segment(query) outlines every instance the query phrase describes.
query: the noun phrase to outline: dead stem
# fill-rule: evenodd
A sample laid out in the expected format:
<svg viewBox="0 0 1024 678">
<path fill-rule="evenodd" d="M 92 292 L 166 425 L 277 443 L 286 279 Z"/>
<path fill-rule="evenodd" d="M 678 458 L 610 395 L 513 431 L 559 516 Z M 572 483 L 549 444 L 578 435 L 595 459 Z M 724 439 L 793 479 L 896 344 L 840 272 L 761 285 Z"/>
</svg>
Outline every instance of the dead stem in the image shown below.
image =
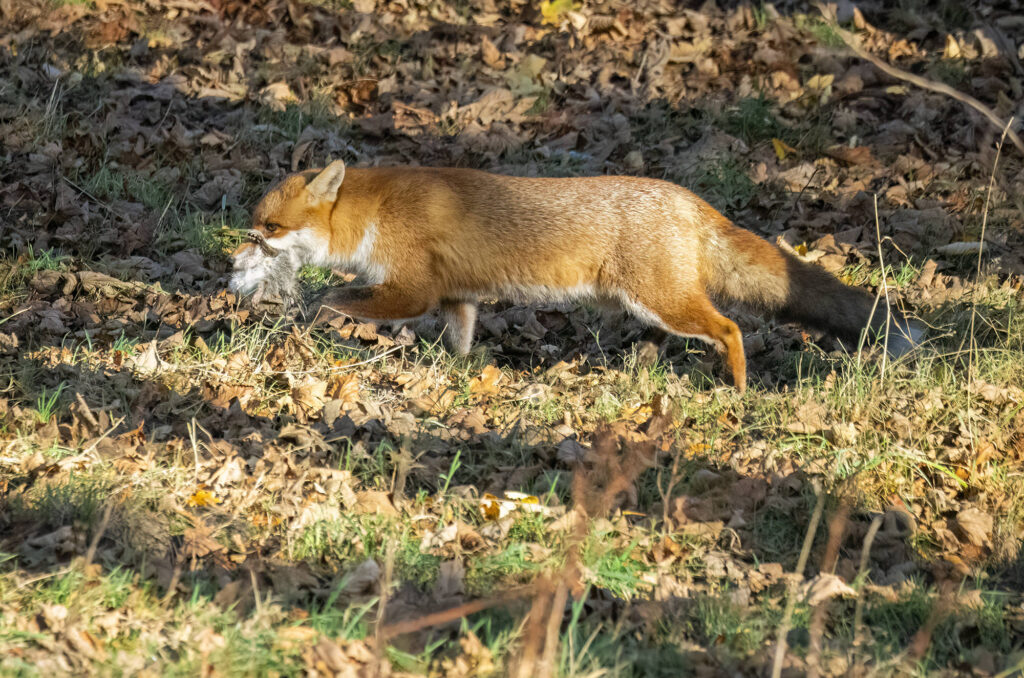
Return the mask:
<svg viewBox="0 0 1024 678">
<path fill-rule="evenodd" d="M 794 574 L 795 576 L 789 580 L 785 610 L 778 632 L 772 669 L 771 678 L 780 678 L 787 649 L 787 636 L 789 631 L 796 602 L 796 588 L 798 580 L 802 579 L 813 541 L 823 511 L 825 494 L 821 489 L 816 487 L 817 500 L 807 530 Z"/>
</svg>

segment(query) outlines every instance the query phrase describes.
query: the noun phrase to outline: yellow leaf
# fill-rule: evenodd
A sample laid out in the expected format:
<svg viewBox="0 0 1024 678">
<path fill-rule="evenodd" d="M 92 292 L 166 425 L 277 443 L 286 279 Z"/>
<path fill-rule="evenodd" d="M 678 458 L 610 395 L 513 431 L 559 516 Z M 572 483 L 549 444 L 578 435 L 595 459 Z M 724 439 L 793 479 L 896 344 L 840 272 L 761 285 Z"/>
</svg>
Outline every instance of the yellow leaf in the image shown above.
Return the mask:
<svg viewBox="0 0 1024 678">
<path fill-rule="evenodd" d="M 794 251 L 801 256 L 806 256 L 808 252 L 808 247 L 804 242 L 794 247 Z"/>
<path fill-rule="evenodd" d="M 687 453 L 690 456 L 695 456 L 707 453 L 711 451 L 711 445 L 701 442 L 697 442 L 688 446 Z"/>
<path fill-rule="evenodd" d="M 950 59 L 958 59 L 963 55 L 958 41 L 953 35 L 947 34 L 945 48 L 943 54 L 943 58 Z"/>
<path fill-rule="evenodd" d="M 780 139 L 776 138 L 772 138 L 772 144 L 777 156 L 780 161 L 785 159 L 787 155 L 797 153 L 796 149 L 790 146 Z"/>
<path fill-rule="evenodd" d="M 557 27 L 560 23 L 563 14 L 580 8 L 581 5 L 570 0 L 546 0 L 541 2 L 540 9 L 544 23 Z"/>
<path fill-rule="evenodd" d="M 223 500 L 217 497 L 210 491 L 201 485 L 192 496 L 187 499 L 187 505 L 197 507 L 212 506 L 221 503 Z"/>
<path fill-rule="evenodd" d="M 486 520 L 498 520 L 502 515 L 502 503 L 495 495 L 486 492 L 480 502 L 481 512 Z"/>
<path fill-rule="evenodd" d="M 513 491 L 506 491 L 505 495 L 508 500 L 519 501 L 525 504 L 539 504 L 540 502 L 539 498 L 533 495 L 528 495 L 524 493 Z"/>
<path fill-rule="evenodd" d="M 824 93 L 832 86 L 835 77 L 834 74 L 820 74 L 811 77 L 806 84 L 806 88 L 817 93 Z"/>
</svg>

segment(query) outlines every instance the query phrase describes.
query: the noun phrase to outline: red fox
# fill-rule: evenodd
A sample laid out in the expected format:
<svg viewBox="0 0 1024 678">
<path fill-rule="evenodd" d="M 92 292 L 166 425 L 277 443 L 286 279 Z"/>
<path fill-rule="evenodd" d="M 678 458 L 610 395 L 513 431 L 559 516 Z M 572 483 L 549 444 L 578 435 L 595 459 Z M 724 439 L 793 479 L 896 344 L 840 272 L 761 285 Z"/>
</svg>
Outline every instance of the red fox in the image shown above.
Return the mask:
<svg viewBox="0 0 1024 678">
<path fill-rule="evenodd" d="M 579 178 L 520 178 L 476 170 L 408 167 L 349 169 L 339 159 L 323 169 L 293 173 L 269 190 L 255 209 L 249 239 L 233 253 L 232 292 L 295 294 L 299 267 L 305 264 L 339 267 L 361 274 L 367 284 L 332 289 L 322 305 L 363 320 L 411 319 L 439 307 L 447 324 L 446 339 L 453 350 L 466 353 L 471 347 L 479 297 L 557 300 L 584 298 L 620 305 L 644 322 L 669 333 L 708 341 L 722 351 L 736 389 L 745 390 L 746 367 L 740 329 L 715 306 L 739 302 L 783 319 L 830 331 L 842 340 L 855 343 L 863 329 L 884 330 L 890 352 L 901 355 L 917 343 L 921 332 L 894 310 L 891 314 L 866 291 L 845 285 L 824 270 L 796 258 L 750 232 L 736 226 L 692 192 L 667 181 L 623 176 Z"/>
</svg>

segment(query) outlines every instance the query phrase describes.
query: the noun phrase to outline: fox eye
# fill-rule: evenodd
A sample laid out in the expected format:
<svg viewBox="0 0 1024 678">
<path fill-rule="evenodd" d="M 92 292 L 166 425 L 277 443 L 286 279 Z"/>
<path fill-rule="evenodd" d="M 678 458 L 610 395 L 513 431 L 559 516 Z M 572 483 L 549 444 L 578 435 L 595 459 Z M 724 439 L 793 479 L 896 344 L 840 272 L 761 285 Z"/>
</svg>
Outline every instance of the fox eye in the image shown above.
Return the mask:
<svg viewBox="0 0 1024 678">
<path fill-rule="evenodd" d="M 276 223 L 272 222 L 265 223 L 265 228 L 268 233 L 273 233 L 279 229 L 280 225 Z"/>
</svg>

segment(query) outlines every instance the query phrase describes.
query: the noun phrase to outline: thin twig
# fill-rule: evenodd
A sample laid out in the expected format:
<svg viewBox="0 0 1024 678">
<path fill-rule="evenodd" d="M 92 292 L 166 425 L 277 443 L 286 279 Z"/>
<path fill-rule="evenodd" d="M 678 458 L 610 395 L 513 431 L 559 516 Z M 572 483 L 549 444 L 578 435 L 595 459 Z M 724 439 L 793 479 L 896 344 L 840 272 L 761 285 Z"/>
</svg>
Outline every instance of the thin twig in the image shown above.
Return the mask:
<svg viewBox="0 0 1024 678">
<path fill-rule="evenodd" d="M 997 129 L 1003 129 L 1004 138 L 1008 136 L 1021 153 L 1024 154 L 1024 141 L 990 108 L 975 98 L 953 88 L 948 85 L 913 74 L 886 63 L 861 46 L 856 36 L 838 26 L 834 13 L 819 2 L 814 4 L 829 25 L 855 55 L 869 62 L 887 75 L 910 83 L 924 89 L 949 96 L 974 109 L 980 113 Z"/>
<path fill-rule="evenodd" d="M 161 606 L 166 606 L 174 595 L 182 573 L 182 560 L 180 555 L 176 555 L 174 567 L 171 578 L 166 591 L 160 602 Z"/>
<path fill-rule="evenodd" d="M 381 627 L 377 637 L 386 640 L 393 637 L 448 623 L 483 610 L 503 604 L 530 594 L 529 589 L 519 588 L 494 598 L 471 601 L 458 606 L 430 614 L 414 619 L 403 621 Z"/>
<path fill-rule="evenodd" d="M 823 647 L 823 639 L 830 598 L 826 597 L 814 608 L 809 629 L 809 647 L 807 655 L 807 671 L 808 678 L 815 678 L 820 675 L 821 656 Z M 837 563 L 842 539 L 851 509 L 850 504 L 844 500 L 839 509 L 829 522 L 828 538 L 825 553 L 819 571 L 824 574 L 833 574 Z"/>
<path fill-rule="evenodd" d="M 10 315 L 0 319 L 0 325 L 2 325 L 15 317 L 30 310 L 29 308 L 25 308 L 15 312 Z"/>
<path fill-rule="evenodd" d="M 379 583 L 380 592 L 377 607 L 377 615 L 375 627 L 376 631 L 376 639 L 375 648 L 378 655 L 378 661 L 383 662 L 383 654 L 387 637 L 384 632 L 386 628 L 383 623 L 387 613 L 387 609 L 390 601 L 391 588 L 394 582 L 395 542 L 389 541 L 384 557 L 384 568 Z"/>
<path fill-rule="evenodd" d="M 61 178 L 70 186 L 88 198 L 96 204 L 105 209 L 113 215 L 118 217 L 122 215 L 108 204 L 77 184 L 62 174 Z"/>
<path fill-rule="evenodd" d="M 787 648 L 787 636 L 789 632 L 796 603 L 796 592 L 797 580 L 802 578 L 821 516 L 823 511 L 825 495 L 823 491 L 816 487 L 817 498 L 803 543 L 794 575 L 789 581 L 786 605 L 783 617 L 779 627 L 771 676 L 775 678 L 780 678 Z"/>
<path fill-rule="evenodd" d="M 56 571 L 42 574 L 22 581 L 14 587 L 14 590 L 18 590 L 37 582 L 54 577 L 59 577 L 68 574 L 73 569 L 71 566 L 67 566 Z"/>
<path fill-rule="evenodd" d="M 887 283 L 887 274 L 882 247 L 882 239 L 880 231 L 880 223 L 878 209 L 877 193 L 873 194 L 874 204 L 874 211 L 876 231 L 876 240 L 879 258 L 879 264 L 881 268 L 882 294 L 885 300 L 886 312 L 885 326 L 883 340 L 883 345 L 881 369 L 881 380 L 884 385 L 889 349 L 889 338 L 892 316 Z"/>
<path fill-rule="evenodd" d="M 863 619 L 865 599 L 864 594 L 864 587 L 871 547 L 882 522 L 882 516 L 878 515 L 872 520 L 865 538 L 861 553 L 857 578 L 858 583 L 858 596 L 855 607 L 854 624 L 854 648 L 858 647 L 862 641 L 863 635 Z"/>
<path fill-rule="evenodd" d="M 262 604 L 261 595 L 259 589 L 257 577 L 254 569 L 250 568 L 249 571 L 255 604 L 257 617 L 262 615 Z"/>
<path fill-rule="evenodd" d="M 83 560 L 83 570 L 87 569 L 91 563 L 95 555 L 99 542 L 103 536 L 109 524 L 113 507 L 113 500 L 107 502 L 103 515 L 100 522 L 87 550 Z"/>
<path fill-rule="evenodd" d="M 975 284 L 979 285 L 981 280 L 983 249 L 990 204 L 995 185 L 995 177 L 1003 145 L 1014 119 L 1012 116 L 1004 128 L 996 152 L 994 160 L 984 207 L 979 242 L 976 278 Z M 977 349 L 975 331 L 975 324 L 977 316 L 977 287 L 972 296 L 971 312 L 968 336 L 969 340 L 967 377 L 968 381 L 966 412 L 972 412 L 972 391 L 971 386 L 975 378 L 975 371 L 974 359 Z M 976 459 L 974 417 L 969 417 L 968 428 L 972 457 Z"/>
<path fill-rule="evenodd" d="M 84 456 L 92 452 L 98 445 L 103 440 L 116 429 L 125 421 L 125 417 L 121 417 L 97 439 L 90 444 L 88 448 L 86 448 L 82 451 L 81 456 Z"/>
<path fill-rule="evenodd" d="M 539 663 L 536 675 L 540 678 L 549 678 L 555 674 L 555 668 L 556 653 L 559 645 L 559 635 L 568 597 L 568 588 L 564 577 L 558 584 L 551 603 L 542 657 Z"/>
</svg>

